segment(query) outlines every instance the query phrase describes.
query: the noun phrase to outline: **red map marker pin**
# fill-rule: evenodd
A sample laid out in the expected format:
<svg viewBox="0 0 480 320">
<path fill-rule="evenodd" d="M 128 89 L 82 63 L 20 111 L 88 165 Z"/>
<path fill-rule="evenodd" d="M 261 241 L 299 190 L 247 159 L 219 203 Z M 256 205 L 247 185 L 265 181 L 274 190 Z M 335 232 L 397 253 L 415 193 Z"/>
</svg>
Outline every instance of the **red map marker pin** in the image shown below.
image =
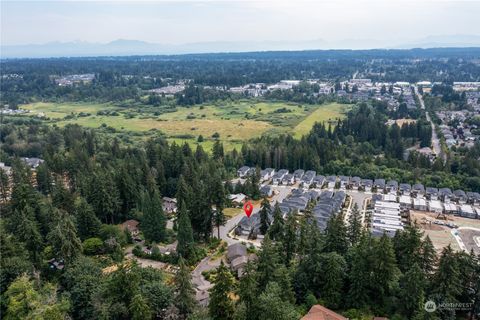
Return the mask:
<svg viewBox="0 0 480 320">
<path fill-rule="evenodd" d="M 248 218 L 249 218 L 253 210 L 253 206 L 250 201 L 249 201 L 245 203 L 243 209 L 244 207 L 244 210 Z"/>
</svg>

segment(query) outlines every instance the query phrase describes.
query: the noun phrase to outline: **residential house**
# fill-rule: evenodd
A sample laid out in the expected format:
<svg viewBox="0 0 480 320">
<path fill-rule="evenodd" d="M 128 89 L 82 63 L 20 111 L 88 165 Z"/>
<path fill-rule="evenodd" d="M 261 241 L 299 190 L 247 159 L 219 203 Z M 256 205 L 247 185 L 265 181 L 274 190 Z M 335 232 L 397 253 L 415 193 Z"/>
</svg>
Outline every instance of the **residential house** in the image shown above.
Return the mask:
<svg viewBox="0 0 480 320">
<path fill-rule="evenodd" d="M 397 196 L 393 194 L 389 193 L 383 195 L 383 201 L 390 202 L 397 202 Z"/>
<path fill-rule="evenodd" d="M 327 184 L 327 188 L 330 189 L 334 189 L 336 184 L 337 177 L 335 176 L 327 176 L 326 178 Z"/>
<path fill-rule="evenodd" d="M 296 182 L 300 181 L 305 173 L 305 171 L 301 169 L 296 169 L 298 170 L 295 170 L 293 174 L 294 178 L 295 183 Z"/>
<path fill-rule="evenodd" d="M 445 203 L 444 206 L 444 212 L 448 214 L 457 214 L 458 212 L 457 205 L 453 203 Z"/>
<path fill-rule="evenodd" d="M 386 186 L 387 192 L 394 194 L 397 194 L 398 188 L 398 182 L 394 180 L 389 180 L 391 181 L 388 181 Z"/>
<path fill-rule="evenodd" d="M 343 317 L 343 316 L 321 305 L 313 305 L 307 314 L 300 319 L 303 320 L 348 320 L 348 318 Z"/>
<path fill-rule="evenodd" d="M 399 201 L 401 208 L 406 209 L 411 209 L 412 207 L 412 198 L 408 195 L 402 195 L 399 197 Z"/>
<path fill-rule="evenodd" d="M 472 204 L 473 205 L 480 205 L 480 193 L 476 192 L 467 192 L 466 194 L 468 199 L 468 203 Z"/>
<path fill-rule="evenodd" d="M 428 199 L 431 200 L 437 200 L 439 195 L 439 192 L 437 188 L 431 187 L 427 187 L 426 190 L 426 194 Z"/>
<path fill-rule="evenodd" d="M 456 190 L 453 192 L 453 196 L 456 202 L 460 204 L 466 204 L 468 199 L 467 195 L 466 194 L 463 190 Z"/>
<path fill-rule="evenodd" d="M 248 174 L 251 168 L 247 166 L 243 166 L 237 170 L 237 174 L 239 178 L 243 178 L 247 177 Z"/>
<path fill-rule="evenodd" d="M 175 213 L 177 210 L 177 201 L 175 198 L 163 197 L 163 201 L 162 206 L 164 212 L 169 213 Z"/>
<path fill-rule="evenodd" d="M 122 223 L 120 226 L 121 229 L 130 233 L 133 238 L 137 237 L 139 233 L 139 229 L 138 227 L 139 223 L 137 220 L 131 219 Z"/>
<path fill-rule="evenodd" d="M 444 208 L 443 207 L 442 203 L 438 200 L 430 200 L 428 203 L 428 210 L 431 212 L 438 213 L 438 214 L 442 213 Z"/>
<path fill-rule="evenodd" d="M 247 256 L 247 249 L 245 245 L 241 243 L 236 243 L 231 245 L 230 245 L 227 250 L 227 259 L 229 263 L 230 263 L 238 257 Z"/>
<path fill-rule="evenodd" d="M 301 180 L 301 186 L 304 188 L 308 189 L 313 182 L 314 179 L 316 175 L 316 173 L 317 172 L 309 170 L 311 171 L 307 171 L 303 176 Z"/>
<path fill-rule="evenodd" d="M 442 188 L 440 189 L 439 190 L 439 197 L 443 202 L 448 203 L 449 203 L 453 196 L 453 194 L 450 188 Z"/>
<path fill-rule="evenodd" d="M 267 168 L 265 169 L 260 171 L 260 180 L 262 181 L 266 181 L 272 178 L 275 172 L 276 171 L 272 168 Z"/>
<path fill-rule="evenodd" d="M 477 218 L 476 212 L 471 205 L 461 205 L 459 211 L 460 216 L 473 219 Z"/>
<path fill-rule="evenodd" d="M 362 179 L 361 181 L 361 185 L 364 191 L 369 192 L 373 191 L 372 190 L 373 182 L 371 179 Z"/>
<path fill-rule="evenodd" d="M 281 169 L 274 174 L 272 178 L 272 182 L 274 185 L 278 185 L 281 184 L 284 177 L 289 171 L 285 169 Z"/>
<path fill-rule="evenodd" d="M 399 190 L 401 194 L 407 196 L 407 195 L 410 196 L 411 190 L 411 185 L 406 183 L 401 183 L 399 186 Z"/>
<path fill-rule="evenodd" d="M 340 189 L 345 190 L 348 185 L 349 185 L 350 177 L 346 176 L 341 176 L 339 177 L 340 183 Z"/>
<path fill-rule="evenodd" d="M 414 198 L 413 201 L 413 206 L 414 210 L 425 211 L 427 210 L 427 204 L 425 199 L 423 198 Z"/>
<path fill-rule="evenodd" d="M 317 175 L 313 180 L 313 184 L 317 187 L 315 188 L 321 189 L 323 186 L 325 182 L 325 177 L 322 175 Z"/>
<path fill-rule="evenodd" d="M 374 184 L 374 186 L 377 192 L 379 193 L 383 193 L 385 189 L 386 185 L 385 179 L 375 179 Z"/>
<path fill-rule="evenodd" d="M 230 194 L 228 197 L 232 204 L 238 206 L 243 204 L 246 198 L 246 195 L 242 193 L 238 193 L 240 194 Z"/>
<path fill-rule="evenodd" d="M 357 176 L 353 177 L 352 177 L 350 181 L 351 189 L 356 190 L 358 190 L 361 184 L 361 178 Z"/>
<path fill-rule="evenodd" d="M 283 177 L 282 181 L 282 184 L 285 185 L 290 185 L 294 184 L 294 175 L 292 174 L 287 174 Z"/>
<path fill-rule="evenodd" d="M 424 184 L 416 184 L 412 186 L 412 194 L 416 197 L 423 197 L 425 194 L 425 189 L 423 185 Z"/>
<path fill-rule="evenodd" d="M 44 163 L 44 160 L 39 158 L 35 158 L 21 157 L 23 158 L 19 158 L 24 162 L 30 167 L 33 169 L 36 169 L 40 164 Z"/>
<path fill-rule="evenodd" d="M 269 185 L 264 185 L 260 187 L 260 192 L 263 197 L 271 197 L 273 194 L 273 188 Z"/>
</svg>

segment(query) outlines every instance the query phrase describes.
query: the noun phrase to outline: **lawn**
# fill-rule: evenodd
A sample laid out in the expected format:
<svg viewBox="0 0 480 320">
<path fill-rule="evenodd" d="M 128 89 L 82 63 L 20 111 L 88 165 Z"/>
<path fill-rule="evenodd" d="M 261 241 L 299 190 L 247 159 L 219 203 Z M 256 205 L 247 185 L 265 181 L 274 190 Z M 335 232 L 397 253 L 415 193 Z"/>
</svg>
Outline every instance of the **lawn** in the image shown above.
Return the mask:
<svg viewBox="0 0 480 320">
<path fill-rule="evenodd" d="M 308 133 L 316 122 L 325 122 L 331 120 L 340 119 L 345 117 L 345 113 L 348 111 L 349 105 L 334 103 L 329 104 L 320 106 L 296 126 L 293 130 L 294 136 L 298 138 Z"/>
<path fill-rule="evenodd" d="M 75 113 L 77 114 L 82 112 L 87 113 L 94 115 L 101 110 L 114 110 L 118 108 L 110 104 L 90 103 L 51 103 L 40 102 L 36 103 L 33 103 L 21 106 L 22 109 L 26 109 L 35 115 L 42 113 L 49 118 L 58 119 L 62 119 L 66 116 Z"/>
</svg>

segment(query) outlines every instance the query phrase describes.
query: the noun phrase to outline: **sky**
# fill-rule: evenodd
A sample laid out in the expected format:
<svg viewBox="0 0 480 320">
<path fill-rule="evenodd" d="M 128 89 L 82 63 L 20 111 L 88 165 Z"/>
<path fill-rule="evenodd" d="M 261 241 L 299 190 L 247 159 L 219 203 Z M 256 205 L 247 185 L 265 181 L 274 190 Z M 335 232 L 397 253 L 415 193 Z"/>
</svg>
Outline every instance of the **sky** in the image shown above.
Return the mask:
<svg viewBox="0 0 480 320">
<path fill-rule="evenodd" d="M 300 0 L 230 1 L 123 1 L 73 1 L 67 0 L 47 1 L 1 0 L 1 45 L 39 44 L 58 41 L 62 42 L 81 41 L 106 43 L 118 39 L 142 40 L 155 43 L 174 44 L 219 41 L 301 41 L 321 39 L 328 41 L 363 41 L 369 39 L 386 45 L 436 35 L 455 35 L 459 34 L 480 35 L 480 0 L 320 0 L 314 1 Z"/>
</svg>

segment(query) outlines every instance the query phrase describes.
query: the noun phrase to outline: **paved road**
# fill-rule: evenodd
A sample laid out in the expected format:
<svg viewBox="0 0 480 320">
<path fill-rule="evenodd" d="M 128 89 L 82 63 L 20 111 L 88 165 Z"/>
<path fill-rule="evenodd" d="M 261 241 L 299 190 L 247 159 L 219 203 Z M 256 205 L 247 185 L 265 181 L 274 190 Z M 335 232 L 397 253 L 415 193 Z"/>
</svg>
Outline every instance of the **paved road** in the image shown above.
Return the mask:
<svg viewBox="0 0 480 320">
<path fill-rule="evenodd" d="M 426 119 L 430 122 L 432 129 L 432 147 L 434 152 L 437 156 L 441 157 L 444 163 L 446 162 L 446 155 L 442 150 L 439 138 L 438 137 L 435 129 L 435 125 L 431 119 L 431 118 L 428 111 L 425 111 Z M 425 110 L 425 106 L 424 101 L 422 96 L 418 91 L 418 90 L 417 86 L 414 86 L 414 90 L 417 97 L 420 103 L 421 109 Z"/>
</svg>

